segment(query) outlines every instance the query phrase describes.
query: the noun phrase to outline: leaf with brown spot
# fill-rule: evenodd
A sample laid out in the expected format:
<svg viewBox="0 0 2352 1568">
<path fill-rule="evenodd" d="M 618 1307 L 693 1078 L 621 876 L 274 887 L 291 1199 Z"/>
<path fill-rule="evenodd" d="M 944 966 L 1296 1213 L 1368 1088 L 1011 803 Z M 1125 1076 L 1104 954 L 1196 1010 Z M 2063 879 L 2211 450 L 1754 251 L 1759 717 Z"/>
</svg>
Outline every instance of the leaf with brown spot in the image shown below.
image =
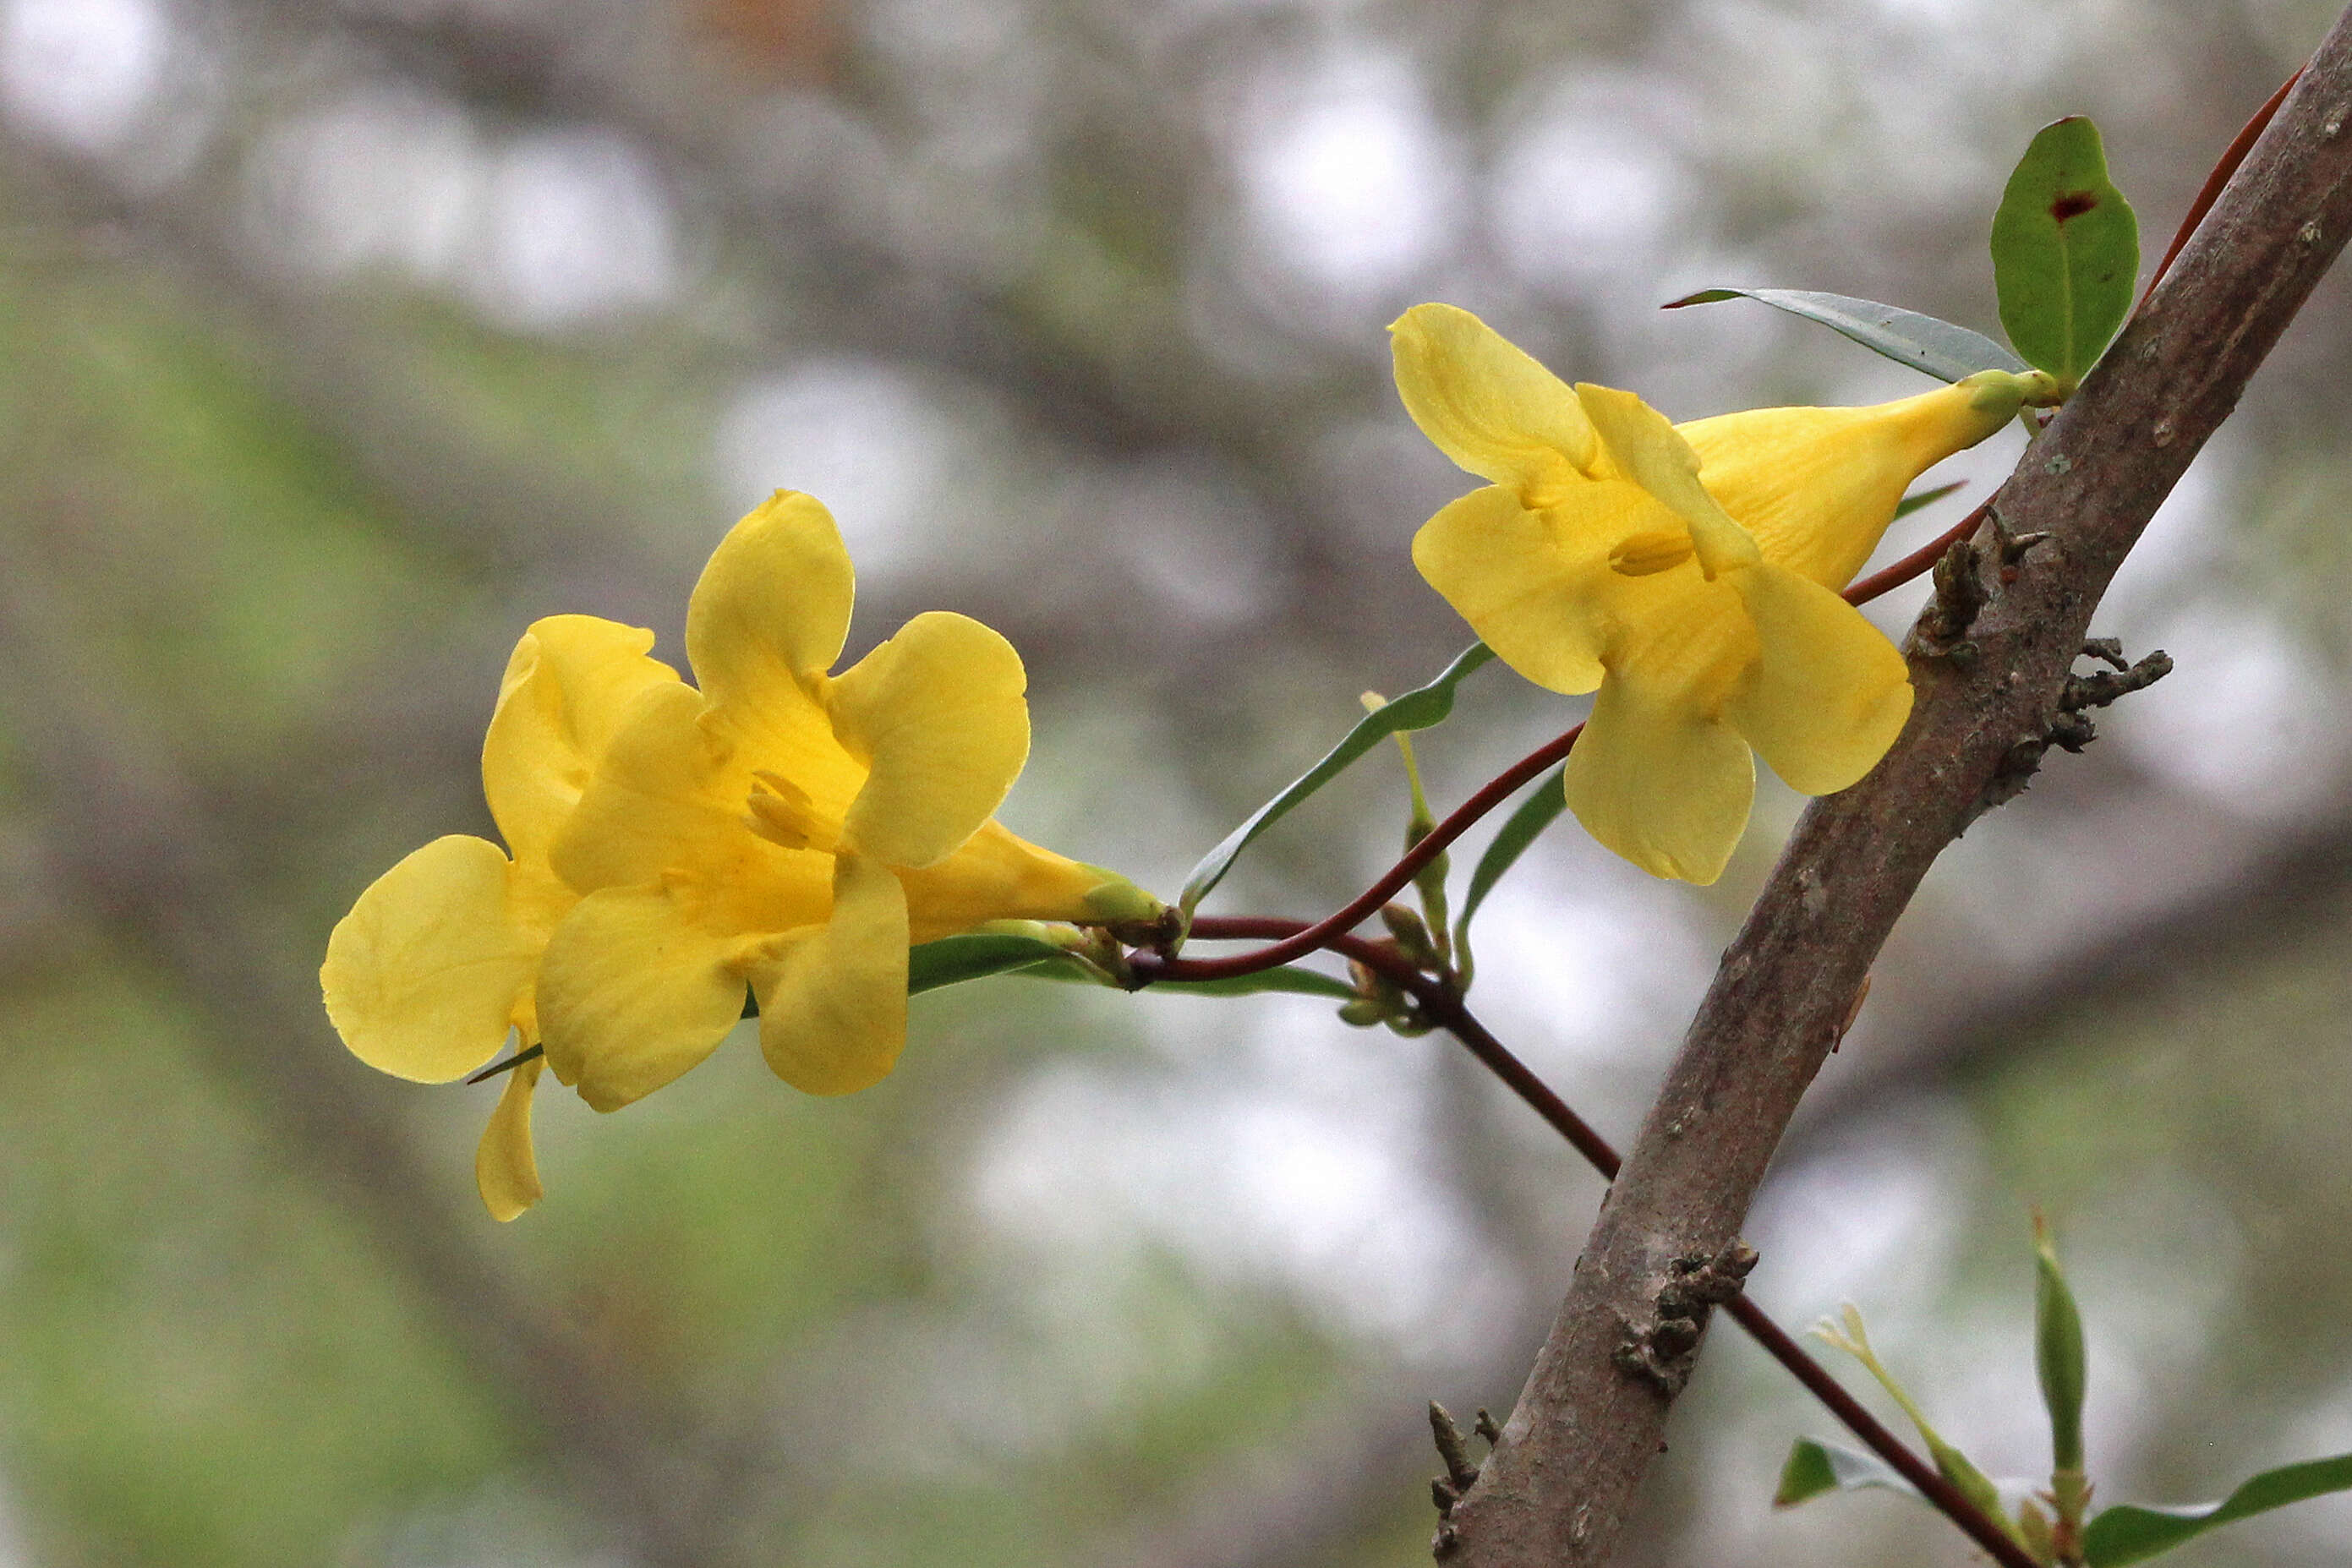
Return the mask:
<svg viewBox="0 0 2352 1568">
<path fill-rule="evenodd" d="M 2098 129 L 2087 118 L 2069 116 L 2038 131 L 2009 181 L 1992 226 L 1991 247 L 2001 321 L 2018 352 L 2072 391 L 2106 346 L 2130 309 L 2138 260 L 2137 220 L 2129 204 L 2109 179 Z"/>
</svg>

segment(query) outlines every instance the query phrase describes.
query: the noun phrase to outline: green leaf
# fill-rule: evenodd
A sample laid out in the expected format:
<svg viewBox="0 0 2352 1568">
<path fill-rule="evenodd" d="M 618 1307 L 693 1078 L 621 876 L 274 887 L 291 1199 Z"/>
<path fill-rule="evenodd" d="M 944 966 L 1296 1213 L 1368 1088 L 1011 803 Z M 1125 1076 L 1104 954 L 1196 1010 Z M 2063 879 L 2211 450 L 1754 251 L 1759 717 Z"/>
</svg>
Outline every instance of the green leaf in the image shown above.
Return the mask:
<svg viewBox="0 0 2352 1568">
<path fill-rule="evenodd" d="M 912 995 L 962 982 L 1023 970 L 1043 964 L 1083 973 L 1082 967 L 1061 947 L 1036 937 L 1016 934 L 976 933 L 944 937 L 909 948 L 908 994 Z"/>
<path fill-rule="evenodd" d="M 1667 303 L 1666 309 L 1740 298 L 1754 299 L 1830 328 L 1886 357 L 1951 383 L 1986 369 L 2022 372 L 2029 367 L 2011 351 L 1986 336 L 1934 317 L 1873 301 L 1829 293 L 1781 289 L 1709 288 Z"/>
<path fill-rule="evenodd" d="M 2036 1306 L 2036 1364 L 2042 1394 L 2053 1432 L 2053 1470 L 2079 1474 L 2083 1469 L 2082 1415 L 2087 1375 L 2085 1340 L 2080 1312 L 2055 1255 L 2053 1239 L 2042 1216 L 2037 1211 L 2032 1218 L 2037 1269 Z"/>
<path fill-rule="evenodd" d="M 1241 853 L 1270 827 L 1387 737 L 1399 731 L 1426 729 L 1443 721 L 1452 711 L 1454 687 L 1465 677 L 1493 659 L 1492 652 L 1480 642 L 1464 652 L 1432 683 L 1395 698 L 1364 718 L 1314 767 L 1248 818 L 1194 867 L 1181 895 L 1180 908 L 1187 917 L 1226 873 Z"/>
<path fill-rule="evenodd" d="M 2352 1490 L 2352 1454 L 2278 1467 L 2252 1477 L 2220 1503 L 2173 1507 L 2119 1505 L 2102 1511 L 2089 1522 L 2084 1536 L 2084 1561 L 2093 1568 L 2116 1568 L 2149 1560 L 2208 1531 L 2247 1517 L 2327 1493 Z"/>
<path fill-rule="evenodd" d="M 1565 810 L 1564 765 L 1547 773 L 1534 789 L 1512 812 L 1488 845 L 1474 871 L 1454 933 L 1454 945 L 1464 983 L 1469 980 L 1474 967 L 1469 938 L 1469 925 L 1488 894 L 1546 828 Z"/>
<path fill-rule="evenodd" d="M 2105 347 L 2130 311 L 2139 257 L 2136 214 L 2109 175 L 2098 130 L 2087 117 L 2068 117 L 2042 128 L 2011 174 L 1993 221 L 1990 244 L 2001 322 L 2017 351 L 2071 392 Z"/>
<path fill-rule="evenodd" d="M 1895 519 L 1898 520 L 1926 507 L 1964 487 L 1966 480 L 1958 480 L 1906 496 L 1898 505 L 1894 515 Z"/>
<path fill-rule="evenodd" d="M 1828 1492 L 1875 1489 L 1891 1490 L 1918 1499 L 1918 1491 L 1897 1472 L 1874 1457 L 1817 1439 L 1799 1438 L 1794 1442 L 1783 1468 L 1773 1500 L 1774 1508 L 1790 1508 Z"/>
<path fill-rule="evenodd" d="M 1203 981 L 1155 981 L 1150 989 L 1181 994 L 1224 997 L 1270 993 L 1296 994 L 1347 1001 L 1357 999 L 1358 993 L 1345 982 L 1331 976 L 1302 967 L 1285 966 L 1244 975 Z"/>
</svg>

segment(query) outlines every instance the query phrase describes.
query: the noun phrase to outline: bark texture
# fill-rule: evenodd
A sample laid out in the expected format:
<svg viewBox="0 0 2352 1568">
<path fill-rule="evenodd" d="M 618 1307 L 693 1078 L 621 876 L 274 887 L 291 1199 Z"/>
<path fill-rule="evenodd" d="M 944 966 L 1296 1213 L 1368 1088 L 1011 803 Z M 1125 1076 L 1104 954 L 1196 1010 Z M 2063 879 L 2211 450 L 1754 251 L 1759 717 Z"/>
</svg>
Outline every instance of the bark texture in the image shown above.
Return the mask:
<svg viewBox="0 0 2352 1568">
<path fill-rule="evenodd" d="M 1738 1269 L 1738 1228 L 1786 1125 L 1829 1050 L 1883 942 L 1937 853 L 1982 812 L 2021 789 L 2066 711 L 2067 686 L 2094 610 L 2122 559 L 2352 233 L 2352 12 L 2347 12 L 2158 291 L 2007 481 L 1972 569 L 1983 601 L 1963 629 L 1928 611 L 1907 646 L 1918 697 L 1906 732 L 1870 779 L 1810 808 L 1718 972 L 1589 1239 L 1566 1299 L 1495 1452 L 1439 1533 L 1438 1554 L 1450 1567 L 1517 1568 L 1605 1563 L 1662 1439 L 1667 1413 L 1696 1352 L 1692 1280 Z M 1995 531 L 2050 535 L 2004 567 Z"/>
</svg>

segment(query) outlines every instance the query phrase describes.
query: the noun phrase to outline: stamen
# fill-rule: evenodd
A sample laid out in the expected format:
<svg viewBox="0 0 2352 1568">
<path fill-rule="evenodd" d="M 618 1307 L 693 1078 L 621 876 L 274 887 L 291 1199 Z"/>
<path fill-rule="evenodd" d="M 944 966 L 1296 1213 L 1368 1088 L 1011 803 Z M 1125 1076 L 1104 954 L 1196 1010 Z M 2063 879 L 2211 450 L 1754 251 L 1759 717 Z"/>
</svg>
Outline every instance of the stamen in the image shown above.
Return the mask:
<svg viewBox="0 0 2352 1568">
<path fill-rule="evenodd" d="M 1674 568 L 1693 556 L 1695 548 L 1687 531 L 1657 530 L 1632 535 L 1618 543 L 1610 552 L 1610 566 L 1614 572 L 1630 577 L 1647 576 Z"/>
</svg>

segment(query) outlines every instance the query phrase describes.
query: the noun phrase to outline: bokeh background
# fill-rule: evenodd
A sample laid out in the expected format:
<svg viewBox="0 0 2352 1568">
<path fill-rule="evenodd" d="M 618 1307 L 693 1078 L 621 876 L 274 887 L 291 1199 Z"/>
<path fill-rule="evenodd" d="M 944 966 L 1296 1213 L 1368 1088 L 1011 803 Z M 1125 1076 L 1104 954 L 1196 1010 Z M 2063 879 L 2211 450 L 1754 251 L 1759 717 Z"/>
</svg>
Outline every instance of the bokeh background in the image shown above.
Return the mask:
<svg viewBox="0 0 2352 1568">
<path fill-rule="evenodd" d="M 2155 254 L 2220 149 L 2332 19 L 2314 0 L 0 0 L 0 1564 L 1289 1567 L 1426 1561 L 1427 1398 L 1507 1410 L 1589 1222 L 1599 1184 L 1444 1040 L 1349 1030 L 1304 998 L 1213 1002 L 1001 981 L 925 998 L 898 1073 L 849 1101 L 806 1100 L 768 1078 L 747 1042 L 617 1117 L 541 1093 L 542 1207 L 499 1228 L 472 1195 L 470 1149 L 496 1090 L 403 1085 L 349 1060 L 320 1016 L 313 974 L 330 925 L 381 869 L 435 834 L 488 831 L 475 761 L 506 650 L 531 617 L 582 610 L 655 627 L 675 660 L 688 586 L 726 525 L 773 486 L 807 488 L 836 508 L 862 572 L 855 653 L 921 608 L 958 608 L 1006 631 L 1030 663 L 1038 747 L 1004 815 L 1021 831 L 1171 892 L 1196 855 L 1352 722 L 1358 692 L 1417 685 L 1468 641 L 1408 563 L 1413 528 L 1466 484 L 1417 437 L 1387 388 L 1384 322 L 1424 298 L 1468 305 L 1571 376 L 1637 387 L 1679 419 L 1764 402 L 1874 401 L 1926 384 L 1836 338 L 1743 302 L 1661 316 L 1661 301 L 1717 283 L 1829 287 L 1994 327 L 1984 235 L 2004 172 L 2041 121 L 2095 114 Z M 2352 1448 L 2352 295 L 2326 284 L 2129 564 L 2097 628 L 2180 664 L 1948 854 L 1881 965 L 1863 1024 L 1830 1064 L 1753 1219 L 1759 1298 L 1793 1325 L 1853 1299 L 1946 1429 L 1997 1475 L 2045 1466 L 2029 1367 L 2029 1205 L 2056 1220 L 2093 1327 L 2093 1460 L 2107 1498 L 2216 1497 L 2260 1465 Z M 1717 889 L 1649 883 L 1563 824 L 1487 907 L 1475 1005 L 1604 1130 L 1624 1136 L 1799 803 L 1768 780 L 1747 846 Z M 1835 1428 L 1729 1330 L 1715 1338 L 1623 1554 L 1630 1564 L 1963 1563 L 1965 1543 L 1892 1497 L 1766 1506 L 1788 1439 Z M 1215 907 L 1312 916 L 1352 894 L 1397 845 L 1402 779 L 1377 755 L 1255 852 Z M 1577 715 L 1496 665 L 1421 750 L 1441 808 Z M 2352 1508 L 2319 1502 L 2207 1540 L 2181 1563 L 2343 1563 Z M 2014 459 L 2014 433 L 1949 467 L 1971 485 L 1889 543 L 1925 539 Z"/>
</svg>

